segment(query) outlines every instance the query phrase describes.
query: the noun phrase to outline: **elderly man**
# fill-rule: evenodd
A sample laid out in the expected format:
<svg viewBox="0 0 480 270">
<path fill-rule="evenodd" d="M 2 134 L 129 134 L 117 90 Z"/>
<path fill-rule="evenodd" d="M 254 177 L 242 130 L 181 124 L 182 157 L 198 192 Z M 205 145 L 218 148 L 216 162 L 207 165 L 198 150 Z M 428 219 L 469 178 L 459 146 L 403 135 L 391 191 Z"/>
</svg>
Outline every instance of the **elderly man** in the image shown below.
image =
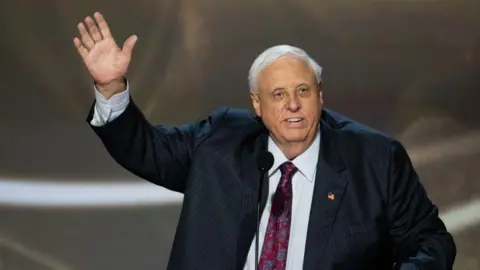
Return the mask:
<svg viewBox="0 0 480 270">
<path fill-rule="evenodd" d="M 161 186 L 184 194 L 184 201 L 168 269 L 393 269 L 452 269 L 456 251 L 453 239 L 438 216 L 437 208 L 430 201 L 414 170 L 406 152 L 400 143 L 363 125 L 323 108 L 321 67 L 301 49 L 285 45 L 272 47 L 261 53 L 253 63 L 249 74 L 250 94 L 257 117 L 252 116 L 245 110 L 222 108 L 214 112 L 207 119 L 181 127 L 154 126 L 148 123 L 131 98 L 125 76 L 135 42 L 136 36 L 128 38 L 122 49 L 117 46 L 102 15 L 96 12 L 93 19 L 88 17 L 78 25 L 80 36 L 73 41 L 96 84 L 96 101 L 87 120 L 114 159 L 123 167 L 142 178 Z M 274 155 L 273 165 L 266 173 L 268 181 L 260 185 L 263 173 L 258 169 L 257 156 L 267 150 Z M 259 221 L 257 215 L 258 194 L 261 194 Z M 259 227 L 256 240 L 257 222 Z"/>
</svg>

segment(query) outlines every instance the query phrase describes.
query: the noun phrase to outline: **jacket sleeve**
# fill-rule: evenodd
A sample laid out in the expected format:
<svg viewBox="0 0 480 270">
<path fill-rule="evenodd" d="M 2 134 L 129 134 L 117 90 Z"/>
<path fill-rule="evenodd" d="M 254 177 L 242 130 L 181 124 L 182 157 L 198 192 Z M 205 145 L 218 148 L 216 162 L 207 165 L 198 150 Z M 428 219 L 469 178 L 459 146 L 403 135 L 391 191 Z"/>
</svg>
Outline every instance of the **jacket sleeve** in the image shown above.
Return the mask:
<svg viewBox="0 0 480 270">
<path fill-rule="evenodd" d="M 94 126 L 90 124 L 94 111 L 94 103 L 86 120 L 101 140 L 109 154 L 123 167 L 139 177 L 170 190 L 184 193 L 190 169 L 191 159 L 196 147 L 209 136 L 219 121 L 226 113 L 226 109 L 218 110 L 206 119 L 190 124 L 182 126 L 171 126 L 161 125 L 155 126 L 149 123 L 133 101 L 131 100 L 124 112 L 112 121 L 102 126 Z"/>
<path fill-rule="evenodd" d="M 405 270 L 410 269 L 443 270 L 451 270 L 453 265 L 456 254 L 456 247 L 452 236 L 448 233 L 444 224 L 438 215 L 438 209 L 429 199 L 423 186 L 420 182 L 407 153 L 403 146 L 396 141 L 391 144 L 390 160 L 389 199 L 389 212 L 388 216 L 390 224 L 390 233 L 395 245 L 394 253 L 396 261 L 395 269 Z"/>
</svg>

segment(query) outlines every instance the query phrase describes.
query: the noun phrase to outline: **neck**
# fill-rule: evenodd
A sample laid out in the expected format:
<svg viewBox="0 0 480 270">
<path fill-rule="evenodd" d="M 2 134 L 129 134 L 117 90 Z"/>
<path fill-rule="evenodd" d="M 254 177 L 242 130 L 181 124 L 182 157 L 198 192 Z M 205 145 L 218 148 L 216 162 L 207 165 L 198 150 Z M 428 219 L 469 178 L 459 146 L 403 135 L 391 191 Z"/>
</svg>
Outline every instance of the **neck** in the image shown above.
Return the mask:
<svg viewBox="0 0 480 270">
<path fill-rule="evenodd" d="M 285 156 L 287 159 L 292 160 L 294 159 L 306 151 L 310 146 L 315 138 L 315 136 L 313 136 L 313 137 L 307 140 L 300 142 L 291 142 L 281 143 L 277 141 L 274 138 L 274 141 Z"/>
</svg>

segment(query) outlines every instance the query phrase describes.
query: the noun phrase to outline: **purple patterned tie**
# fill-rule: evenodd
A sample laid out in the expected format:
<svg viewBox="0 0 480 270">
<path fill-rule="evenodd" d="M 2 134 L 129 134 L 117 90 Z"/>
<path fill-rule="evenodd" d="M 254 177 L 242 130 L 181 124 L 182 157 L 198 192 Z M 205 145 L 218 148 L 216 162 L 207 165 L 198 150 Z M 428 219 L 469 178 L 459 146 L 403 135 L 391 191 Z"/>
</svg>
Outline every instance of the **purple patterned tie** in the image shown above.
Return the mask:
<svg viewBox="0 0 480 270">
<path fill-rule="evenodd" d="M 268 225 L 265 236 L 262 252 L 259 261 L 258 269 L 263 270 L 282 270 L 286 269 L 287 254 L 290 231 L 290 224 L 292 209 L 292 177 L 298 169 L 290 162 L 285 162 L 280 167 L 281 173 L 282 175 L 272 200 L 272 206 Z"/>
</svg>

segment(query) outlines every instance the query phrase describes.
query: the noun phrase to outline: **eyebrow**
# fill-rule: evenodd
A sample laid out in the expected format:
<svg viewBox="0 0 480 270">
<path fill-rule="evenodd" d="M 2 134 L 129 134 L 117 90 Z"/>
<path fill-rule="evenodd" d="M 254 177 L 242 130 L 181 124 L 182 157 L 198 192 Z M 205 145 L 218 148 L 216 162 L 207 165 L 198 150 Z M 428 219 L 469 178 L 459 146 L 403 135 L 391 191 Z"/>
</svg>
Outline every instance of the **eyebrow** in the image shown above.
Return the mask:
<svg viewBox="0 0 480 270">
<path fill-rule="evenodd" d="M 310 85 L 306 83 L 301 83 L 297 85 L 296 84 L 295 88 L 301 87 L 303 86 L 310 87 Z M 273 92 L 281 90 L 285 90 L 285 88 L 283 87 L 279 87 L 275 88 L 271 91 Z"/>
</svg>

